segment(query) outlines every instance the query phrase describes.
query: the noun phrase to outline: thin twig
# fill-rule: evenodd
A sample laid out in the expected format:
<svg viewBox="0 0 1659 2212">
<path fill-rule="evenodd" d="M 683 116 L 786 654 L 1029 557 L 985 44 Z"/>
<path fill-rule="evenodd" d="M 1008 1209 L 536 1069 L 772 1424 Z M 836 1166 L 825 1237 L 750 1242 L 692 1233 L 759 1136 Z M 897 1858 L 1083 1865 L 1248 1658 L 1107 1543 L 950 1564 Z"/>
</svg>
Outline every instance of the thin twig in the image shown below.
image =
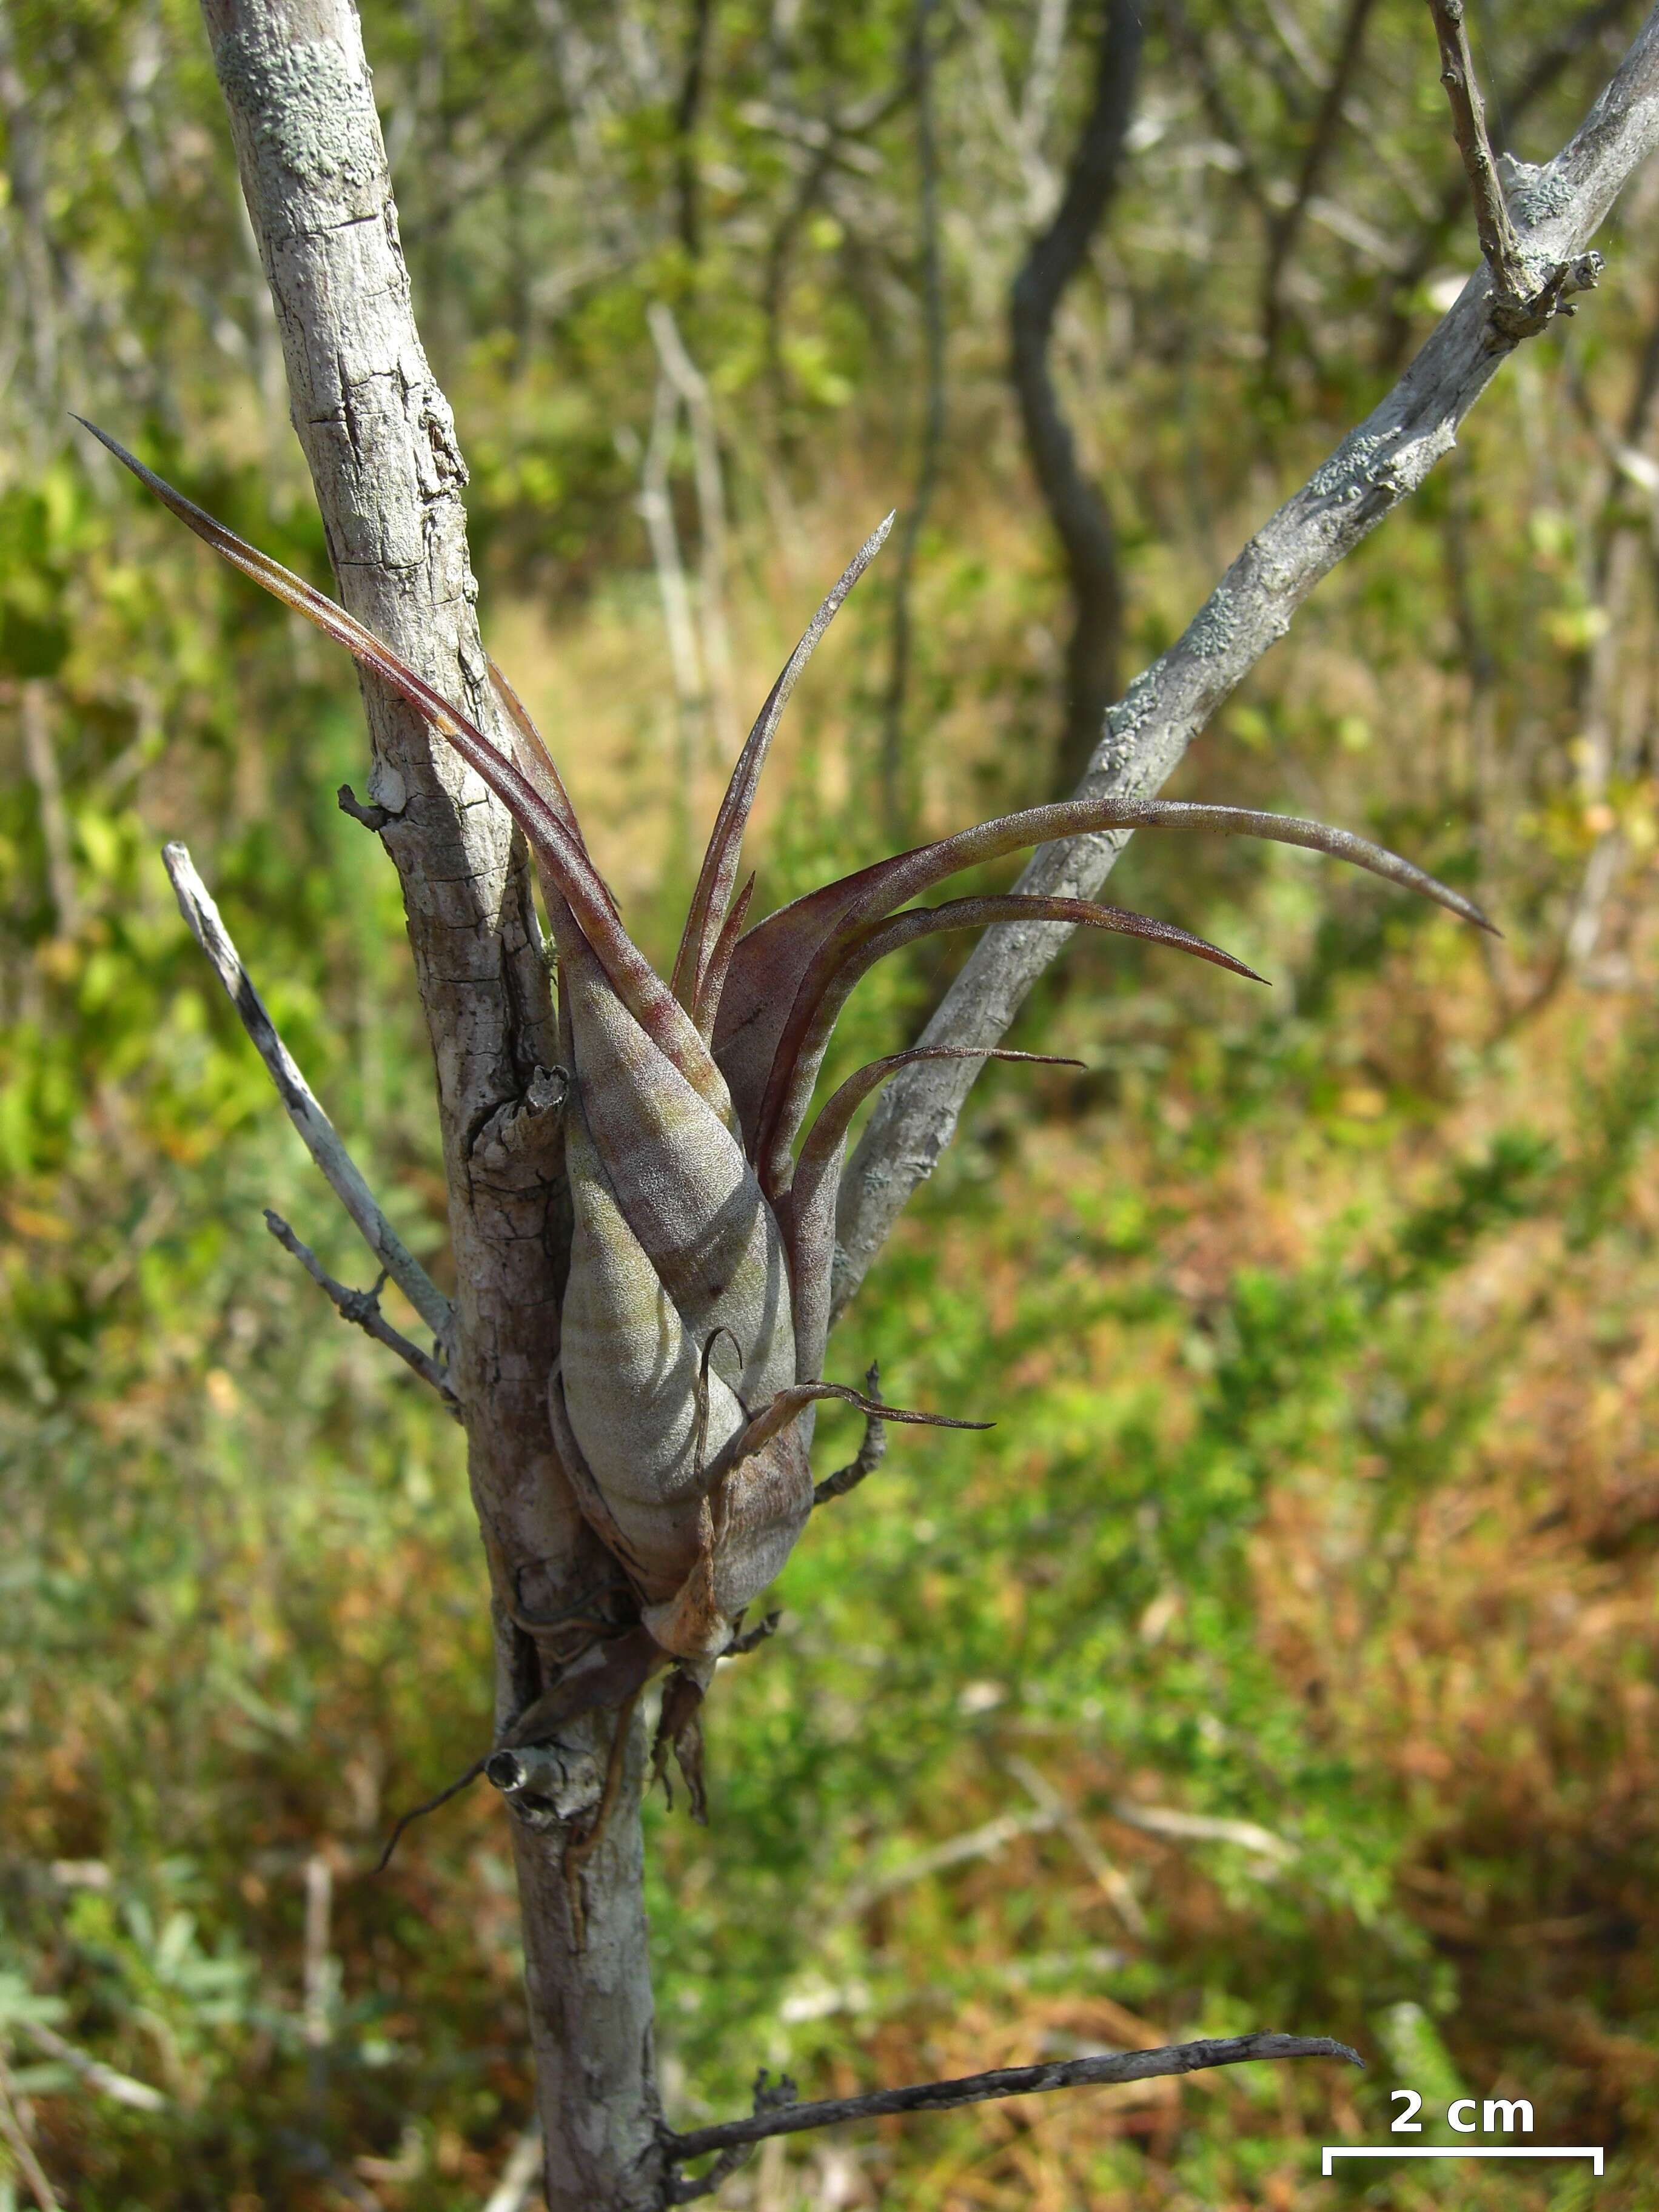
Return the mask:
<svg viewBox="0 0 1659 2212">
<path fill-rule="evenodd" d="M 1455 134 L 1470 184 L 1479 240 L 1498 294 L 1520 305 L 1532 290 L 1520 244 L 1498 176 L 1486 125 L 1484 104 L 1475 75 L 1466 24 L 1463 0 L 1428 0 L 1440 48 L 1441 81 L 1446 88 Z"/>
<path fill-rule="evenodd" d="M 416 1374 L 437 1391 L 455 1419 L 461 1418 L 460 1403 L 450 1383 L 447 1369 L 386 1322 L 379 1304 L 379 1294 L 387 1278 L 384 1269 L 374 1287 L 367 1291 L 353 1290 L 337 1281 L 323 1267 L 311 1249 L 300 1240 L 284 1218 L 268 1207 L 264 1215 L 270 1233 L 289 1251 L 329 1297 L 343 1317 L 390 1349 Z"/>
<path fill-rule="evenodd" d="M 688 2203 L 713 2194 L 753 2155 L 754 2142 L 732 2145 L 719 2154 L 712 2166 L 695 2179 L 669 2178 L 665 2197 L 669 2203 Z M 757 2072 L 752 2090 L 752 2111 L 757 2116 L 788 2108 L 797 2103 L 797 2084 L 785 2073 L 775 2082 L 770 2081 L 769 2069 L 762 2068 Z"/>
<path fill-rule="evenodd" d="M 887 1447 L 886 1424 L 872 1413 L 866 1416 L 865 1431 L 854 1458 L 815 1486 L 813 1496 L 814 1510 L 855 1488 L 882 1463 Z M 872 1361 L 865 1376 L 866 1394 L 870 1399 L 878 1401 L 880 1378 L 878 1363 Z"/>
<path fill-rule="evenodd" d="M 350 784 L 342 784 L 337 790 L 337 804 L 341 811 L 378 834 L 389 823 L 400 817 L 396 813 L 378 803 L 365 803 L 358 799 Z"/>
<path fill-rule="evenodd" d="M 0 2136 L 3 2136 L 21 2172 L 35 2198 L 40 2212 L 63 2212 L 60 2203 L 30 2142 L 15 2099 L 15 2086 L 3 2055 L 0 2053 Z"/>
<path fill-rule="evenodd" d="M 637 509 L 647 528 L 661 599 L 676 698 L 680 804 L 690 818 L 693 805 L 692 781 L 697 757 L 696 732 L 704 723 L 708 701 L 670 490 L 670 464 L 681 401 L 674 380 L 665 366 L 659 375 L 650 436 L 644 451 Z"/>
<path fill-rule="evenodd" d="M 695 263 L 702 253 L 701 182 L 696 137 L 705 88 L 713 13 L 712 0 L 693 0 L 692 21 L 680 93 L 675 106 L 674 125 L 677 144 L 676 171 L 678 234 L 688 256 Z"/>
<path fill-rule="evenodd" d="M 860 2096 L 798 2105 L 668 2136 L 666 2154 L 672 2164 L 777 2136 L 909 2112 L 945 2110 L 1024 2094 L 1181 2075 L 1251 2061 L 1333 2057 L 1362 2068 L 1364 2063 L 1351 2047 L 1328 2037 L 1307 2038 L 1262 2033 L 1129 2052 L 1115 2052 L 1029 2067 L 996 2069 L 975 2075 L 870 2093 Z"/>
<path fill-rule="evenodd" d="M 1298 1856 L 1297 1846 L 1259 1824 L 1249 1820 L 1189 1813 L 1177 1808 L 1141 1804 L 1119 1797 L 1110 1803 L 1113 1819 L 1148 1834 L 1180 1840 L 1217 1841 L 1230 1844 L 1276 1866 L 1286 1865 Z"/>
<path fill-rule="evenodd" d="M 276 1030 L 216 906 L 183 843 L 166 844 L 162 856 L 186 925 L 212 964 L 263 1060 L 300 1137 L 381 1265 L 445 1346 L 451 1341 L 453 1308 L 393 1231 Z"/>
<path fill-rule="evenodd" d="M 1547 268 L 1538 282 L 1528 262 L 1497 169 L 1467 31 L 1464 0 L 1427 0 L 1439 45 L 1442 82 L 1446 88 L 1454 132 L 1469 181 L 1479 240 L 1492 280 L 1490 321 L 1498 339 L 1511 345 L 1542 329 L 1557 312 L 1572 313 L 1562 304 L 1564 293 L 1592 286 L 1601 269 L 1599 255 Z"/>
<path fill-rule="evenodd" d="M 1553 86 L 1568 66 L 1607 28 L 1634 11 L 1635 0 L 1595 0 L 1567 23 L 1555 26 L 1510 87 L 1499 88 L 1497 97 L 1500 130 L 1496 149 L 1500 152 L 1523 118 Z M 1445 250 L 1464 204 L 1467 185 L 1453 179 L 1446 187 L 1394 274 L 1384 301 L 1386 325 L 1382 356 L 1384 366 L 1396 365 L 1412 329 L 1411 301 Z"/>
<path fill-rule="evenodd" d="M 1346 118 L 1349 89 L 1360 64 L 1369 21 L 1376 0 L 1348 0 L 1347 13 L 1334 63 L 1324 87 L 1319 110 L 1304 149 L 1303 158 L 1291 200 L 1269 220 L 1267 268 L 1263 288 L 1263 338 L 1270 358 L 1283 331 L 1285 273 L 1304 222 L 1311 210 L 1320 180 Z M 1448 5 L 1461 5 L 1461 0 L 1447 0 Z"/>
<path fill-rule="evenodd" d="M 908 1887 L 957 1866 L 992 1856 L 1012 1842 L 1029 1836 L 1049 1833 L 1062 1825 L 1062 1814 L 1055 1808 L 1039 1806 L 1025 1812 L 1006 1812 L 974 1828 L 942 1839 L 849 1890 L 827 1918 L 826 1925 L 833 1928 L 857 1919 L 873 1905 Z"/>
<path fill-rule="evenodd" d="M 472 1763 L 462 1774 L 440 1792 L 398 1817 L 372 1873 L 377 1876 L 385 1871 L 404 1831 L 415 1822 L 442 1807 L 484 1772 L 492 1753 L 487 1753 Z"/>
</svg>

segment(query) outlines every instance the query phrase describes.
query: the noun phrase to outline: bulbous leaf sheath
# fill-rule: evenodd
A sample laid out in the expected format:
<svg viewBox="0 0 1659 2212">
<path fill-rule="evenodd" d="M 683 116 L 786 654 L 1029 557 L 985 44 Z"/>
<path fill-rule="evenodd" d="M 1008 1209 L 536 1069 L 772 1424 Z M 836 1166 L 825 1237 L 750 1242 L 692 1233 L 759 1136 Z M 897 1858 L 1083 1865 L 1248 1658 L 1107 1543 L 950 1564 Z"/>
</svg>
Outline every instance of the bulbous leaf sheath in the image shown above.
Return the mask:
<svg viewBox="0 0 1659 2212">
<path fill-rule="evenodd" d="M 878 1407 L 819 1376 L 829 1317 L 836 1188 L 847 1131 L 856 1106 L 885 1077 L 919 1058 L 981 1056 L 972 1050 L 920 1048 L 872 1064 L 840 1087 L 792 1158 L 836 1020 L 854 984 L 878 958 L 923 934 L 1022 916 L 1137 934 L 1249 975 L 1231 957 L 1170 925 L 1084 901 L 1001 894 L 898 914 L 912 898 L 976 864 L 1057 837 L 1141 827 L 1201 828 L 1308 846 L 1346 859 L 1489 927 L 1468 901 L 1380 847 L 1315 823 L 1200 805 L 1077 800 L 1006 817 L 873 866 L 783 908 L 742 935 L 753 878 L 732 902 L 743 834 L 782 708 L 818 638 L 886 535 L 890 516 L 848 564 L 784 667 L 736 764 L 694 894 L 671 989 L 632 942 L 591 856 L 557 768 L 511 686 L 490 672 L 514 735 L 510 757 L 345 611 L 225 529 L 97 429 L 99 439 L 216 551 L 349 650 L 427 718 L 506 805 L 537 858 L 559 958 L 561 1033 L 571 1077 L 564 1139 L 574 1224 L 556 1366 L 550 1352 L 549 1423 L 583 1512 L 631 1578 L 640 1624 L 573 1664 L 521 1720 L 514 1741 L 632 1692 L 659 1664 L 678 1660 L 689 1685 L 703 1681 L 741 1614 L 781 1568 L 812 1508 L 808 1451 L 813 1406 L 842 1398 L 891 1421 L 939 1421 L 941 1417 Z M 988 1059 L 1037 1057 L 987 1048 Z"/>
</svg>

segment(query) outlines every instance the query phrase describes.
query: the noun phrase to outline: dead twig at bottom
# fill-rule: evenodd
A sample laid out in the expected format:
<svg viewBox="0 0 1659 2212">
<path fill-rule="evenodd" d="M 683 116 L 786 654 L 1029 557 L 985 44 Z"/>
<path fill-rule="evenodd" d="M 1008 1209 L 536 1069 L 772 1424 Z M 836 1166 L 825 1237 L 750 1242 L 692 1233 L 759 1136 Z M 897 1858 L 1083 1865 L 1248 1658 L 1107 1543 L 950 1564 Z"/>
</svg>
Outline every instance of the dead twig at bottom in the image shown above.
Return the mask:
<svg viewBox="0 0 1659 2212">
<path fill-rule="evenodd" d="M 772 2136 L 910 2112 L 945 2110 L 1013 2096 L 1176 2075 L 1257 2060 L 1334 2057 L 1363 2068 L 1364 2063 L 1352 2048 L 1331 2038 L 1260 2033 L 1134 2051 L 1106 2053 L 1042 2065 L 997 2069 L 975 2075 L 759 2112 L 750 2117 L 665 2137 L 665 2153 L 671 2165 L 758 2142 Z M 711 2175 L 672 2181 L 670 2203 L 688 2203 L 707 2193 Z"/>
<path fill-rule="evenodd" d="M 296 1260 L 327 1295 L 344 1319 L 362 1328 L 374 1340 L 387 1347 L 438 1392 L 454 1419 L 461 1419 L 461 1406 L 448 1380 L 448 1370 L 391 1326 L 382 1316 L 378 1297 L 388 1277 L 384 1269 L 370 1291 L 355 1291 L 338 1282 L 322 1266 L 313 1251 L 301 1241 L 283 1218 L 268 1207 L 264 1215 L 269 1231 Z"/>
</svg>

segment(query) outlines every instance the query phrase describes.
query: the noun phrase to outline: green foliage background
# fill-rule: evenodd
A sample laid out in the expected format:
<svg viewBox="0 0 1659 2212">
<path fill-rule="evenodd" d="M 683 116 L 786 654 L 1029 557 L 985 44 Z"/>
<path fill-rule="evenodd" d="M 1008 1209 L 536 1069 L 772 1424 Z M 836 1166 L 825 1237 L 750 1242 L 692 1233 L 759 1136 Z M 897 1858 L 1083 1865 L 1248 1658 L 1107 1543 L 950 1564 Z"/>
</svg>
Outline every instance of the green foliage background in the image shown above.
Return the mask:
<svg viewBox="0 0 1659 2212">
<path fill-rule="evenodd" d="M 1267 969 L 1271 993 L 1121 946 L 1078 945 L 1014 1041 L 1081 1057 L 1084 1073 L 994 1072 L 831 1350 L 836 1372 L 876 1357 L 902 1401 L 998 1419 L 988 1435 L 896 1437 L 882 1473 L 825 1514 L 778 1592 L 784 1631 L 759 1656 L 722 1670 L 710 1713 L 714 1826 L 653 1809 L 648 1851 L 665 2091 L 682 2124 L 741 2107 L 759 2062 L 812 2093 L 1253 2025 L 1341 2034 L 1372 2062 L 1365 2079 L 1252 2069 L 772 2147 L 724 2200 L 785 2211 L 882 2203 L 904 2211 L 1589 2203 L 1564 2167 L 1378 2170 L 1322 2182 L 1317 2146 L 1378 2139 L 1406 2084 L 1528 2098 L 1541 2140 L 1609 2146 L 1609 2208 L 1659 2204 L 1659 1017 L 1656 988 L 1653 185 L 1638 185 L 1607 243 L 1609 282 L 1577 320 L 1512 361 L 1462 447 L 1310 608 L 1196 749 L 1178 788 L 1362 826 L 1477 888 L 1507 934 L 1484 948 L 1446 919 L 1276 849 L 1133 849 L 1113 896 L 1170 915 Z M 0 465 L 0 2039 L 15 2105 L 66 2201 L 88 2212 L 483 2203 L 530 2109 L 503 1815 L 482 1795 L 418 1827 L 370 1879 L 391 1814 L 477 1752 L 489 1718 L 483 1582 L 458 1431 L 377 1349 L 338 1322 L 264 1236 L 274 1205 L 349 1280 L 363 1272 L 174 908 L 156 855 L 190 842 L 295 1054 L 401 1231 L 441 1276 L 446 1231 L 425 1047 L 393 878 L 334 787 L 364 779 L 351 672 L 203 554 L 67 434 L 64 409 L 94 413 L 236 528 L 325 582 L 199 22 L 185 0 L 68 0 L 4 14 L 6 450 Z M 752 705 L 826 580 L 916 471 L 921 405 L 915 16 L 890 0 L 713 10 L 696 254 L 676 125 L 690 11 L 562 5 L 365 7 L 419 307 L 474 473 L 469 498 L 489 637 L 537 710 L 642 935 L 670 948 L 691 845 L 719 791 L 722 706 L 677 708 L 650 551 L 637 514 L 659 366 L 646 309 L 665 300 L 712 387 L 731 517 L 725 609 L 736 702 Z M 1471 247 L 1422 10 L 1380 9 L 1264 346 L 1267 216 L 1301 169 L 1340 10 L 1194 3 L 1155 22 L 1133 161 L 1057 349 L 1066 403 L 1118 516 L 1136 665 L 1177 632 L 1241 538 L 1385 386 Z M 929 10 L 946 277 L 947 433 L 921 542 L 906 787 L 918 829 L 1041 796 L 1057 722 L 1064 593 L 1002 376 L 1001 301 L 1087 96 L 1091 16 L 1065 27 L 1052 107 L 1019 122 L 1049 8 Z M 878 572 L 848 609 L 793 708 L 756 848 L 774 901 L 880 849 L 871 793 L 895 585 Z M 1523 104 L 1559 9 L 1520 1 L 1485 27 L 1522 152 L 1551 150 L 1615 58 L 1637 11 L 1592 9 L 1580 44 Z M 933 946 L 865 988 L 840 1049 L 842 1068 L 908 1040 L 960 955 Z M 672 453 L 675 512 L 695 586 L 708 537 L 684 429 Z M 89 2057 L 163 2094 L 140 2112 L 100 2089 Z"/>
</svg>

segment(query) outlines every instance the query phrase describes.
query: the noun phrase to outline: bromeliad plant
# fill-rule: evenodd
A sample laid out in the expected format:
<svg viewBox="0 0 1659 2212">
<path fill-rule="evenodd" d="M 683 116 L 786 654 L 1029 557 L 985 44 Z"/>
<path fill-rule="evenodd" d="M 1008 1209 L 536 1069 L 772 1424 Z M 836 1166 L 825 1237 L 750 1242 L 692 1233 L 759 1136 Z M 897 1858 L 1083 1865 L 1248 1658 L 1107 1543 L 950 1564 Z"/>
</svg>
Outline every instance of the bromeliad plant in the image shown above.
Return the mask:
<svg viewBox="0 0 1659 2212">
<path fill-rule="evenodd" d="M 883 1421 L 981 1425 L 890 1407 L 824 1378 L 837 1189 L 846 1138 L 856 1109 L 885 1078 L 920 1058 L 1042 1058 L 1000 1049 L 901 1052 L 859 1070 L 811 1117 L 815 1085 L 838 1015 L 874 963 L 926 933 L 1020 919 L 1081 925 L 1147 939 L 1261 981 L 1227 953 L 1167 923 L 1085 900 L 1005 893 L 913 908 L 908 902 L 969 868 L 1049 840 L 1115 829 L 1188 829 L 1259 836 L 1347 860 L 1488 927 L 1473 903 L 1407 861 L 1356 836 L 1310 821 L 1210 805 L 1076 799 L 1009 815 L 861 869 L 745 927 L 755 877 L 738 888 L 740 844 L 768 754 L 790 694 L 824 629 L 884 541 L 891 517 L 865 543 L 823 601 L 769 695 L 734 769 L 702 865 L 671 979 L 665 983 L 634 944 L 592 859 L 553 758 L 509 685 L 490 672 L 513 735 L 510 756 L 337 605 L 224 528 L 100 430 L 94 434 L 205 543 L 373 669 L 453 744 L 511 812 L 537 860 L 557 959 L 562 1057 L 569 1082 L 562 1138 L 574 1223 L 556 1356 L 550 1346 L 547 1407 L 556 1446 L 585 1516 L 617 1565 L 619 1600 L 511 1735 L 524 1744 L 597 1707 L 624 1705 L 661 1668 L 675 1670 L 659 1741 L 674 1742 L 696 1794 L 696 1711 L 717 1659 L 735 1644 L 744 1613 L 782 1568 L 814 1505 L 808 1453 L 816 1403 L 838 1398 Z"/>
</svg>

